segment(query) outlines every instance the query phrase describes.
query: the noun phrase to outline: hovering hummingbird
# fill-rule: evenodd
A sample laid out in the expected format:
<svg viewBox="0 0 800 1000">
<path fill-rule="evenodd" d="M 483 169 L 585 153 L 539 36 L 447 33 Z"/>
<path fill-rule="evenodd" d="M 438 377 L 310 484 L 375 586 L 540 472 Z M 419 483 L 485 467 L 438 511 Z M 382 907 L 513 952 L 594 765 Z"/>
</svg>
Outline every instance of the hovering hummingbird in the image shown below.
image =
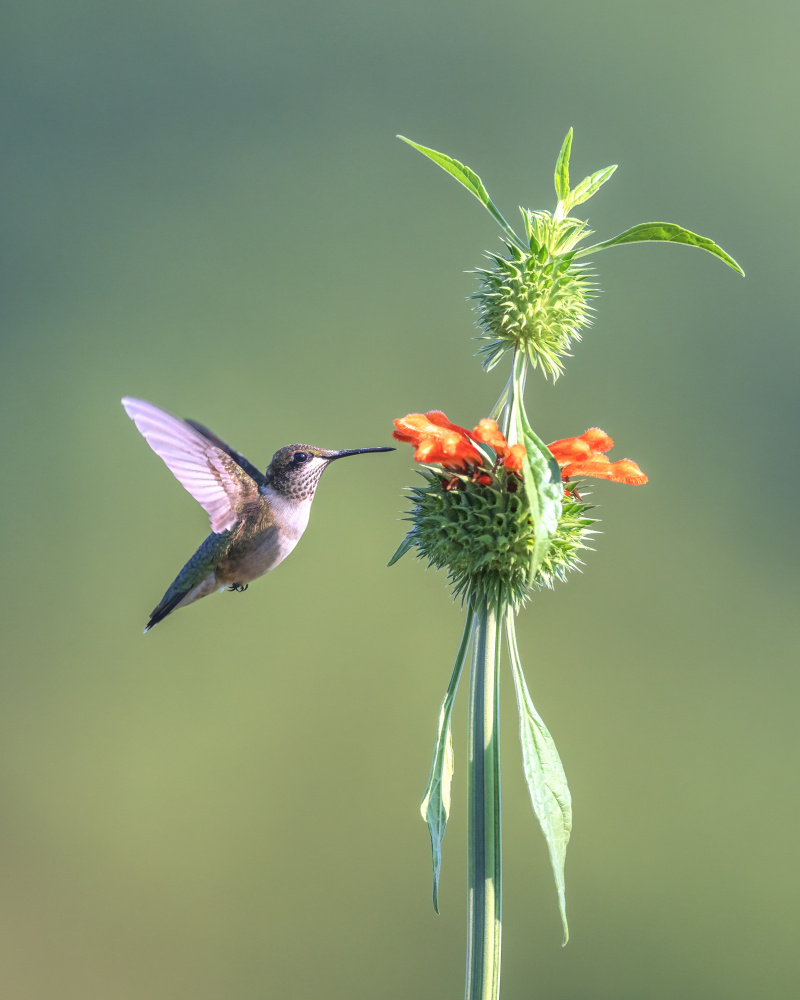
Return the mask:
<svg viewBox="0 0 800 1000">
<path fill-rule="evenodd" d="M 172 612 L 218 590 L 244 591 L 250 582 L 275 568 L 294 548 L 306 528 L 315 491 L 321 475 L 332 461 L 355 454 L 392 451 L 391 446 L 333 451 L 302 444 L 287 445 L 276 452 L 264 474 L 207 428 L 196 422 L 178 418 L 144 400 L 127 397 L 121 403 L 152 449 L 160 456 L 179 481 L 209 514 L 212 531 L 181 571 L 150 616 L 145 633 Z"/>
</svg>

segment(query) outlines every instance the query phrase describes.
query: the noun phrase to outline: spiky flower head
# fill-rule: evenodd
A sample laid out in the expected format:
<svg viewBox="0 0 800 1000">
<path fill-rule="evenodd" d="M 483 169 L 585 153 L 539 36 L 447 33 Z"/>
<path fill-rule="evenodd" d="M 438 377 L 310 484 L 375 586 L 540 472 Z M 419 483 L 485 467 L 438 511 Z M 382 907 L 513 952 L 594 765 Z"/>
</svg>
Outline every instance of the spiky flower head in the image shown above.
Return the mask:
<svg viewBox="0 0 800 1000">
<path fill-rule="evenodd" d="M 488 342 L 480 351 L 485 370 L 493 368 L 508 350 L 516 348 L 528 356 L 533 367 L 540 365 L 544 373 L 555 380 L 563 369 L 562 358 L 568 355 L 571 342 L 580 340 L 580 331 L 591 323 L 592 309 L 588 302 L 598 294 L 590 270 L 574 260 L 572 252 L 577 242 L 590 233 L 583 222 L 571 219 L 558 219 L 548 213 L 523 210 L 528 245 L 525 250 L 510 240 L 503 240 L 507 254 L 486 253 L 493 266 L 476 269 L 480 287 L 471 297 L 475 302 L 482 339 Z"/>
<path fill-rule="evenodd" d="M 524 603 L 531 587 L 550 587 L 580 565 L 579 552 L 586 547 L 595 520 L 587 516 L 590 506 L 571 494 L 565 497 L 557 532 L 533 580 L 529 580 L 529 570 L 535 545 L 533 522 L 522 484 L 514 474 L 501 469 L 495 474 L 478 479 L 462 474 L 446 478 L 432 469 L 421 471 L 426 484 L 409 489 L 412 505 L 408 517 L 411 527 L 396 557 L 415 546 L 420 557 L 437 569 L 444 569 L 456 595 L 463 595 L 472 602 L 505 600 L 516 609 Z"/>
</svg>

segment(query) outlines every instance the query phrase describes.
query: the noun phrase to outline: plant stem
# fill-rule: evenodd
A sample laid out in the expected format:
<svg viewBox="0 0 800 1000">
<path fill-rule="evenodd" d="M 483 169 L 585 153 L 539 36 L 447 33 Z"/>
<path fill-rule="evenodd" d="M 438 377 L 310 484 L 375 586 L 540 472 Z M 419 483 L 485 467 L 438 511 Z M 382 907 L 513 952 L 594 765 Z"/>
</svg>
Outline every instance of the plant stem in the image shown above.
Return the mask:
<svg viewBox="0 0 800 1000">
<path fill-rule="evenodd" d="M 517 442 L 517 418 L 518 412 L 523 406 L 524 389 L 527 370 L 527 360 L 524 350 L 518 347 L 514 351 L 511 376 L 502 396 L 496 405 L 495 410 L 499 411 L 502 405 L 502 415 L 499 428 L 511 445 Z"/>
<path fill-rule="evenodd" d="M 499 708 L 498 699 L 501 616 L 493 598 L 486 605 L 476 608 L 475 629 L 472 653 L 469 699 L 469 781 L 467 970 L 465 1000 L 499 1000 L 502 877 L 499 729 Z"/>
</svg>

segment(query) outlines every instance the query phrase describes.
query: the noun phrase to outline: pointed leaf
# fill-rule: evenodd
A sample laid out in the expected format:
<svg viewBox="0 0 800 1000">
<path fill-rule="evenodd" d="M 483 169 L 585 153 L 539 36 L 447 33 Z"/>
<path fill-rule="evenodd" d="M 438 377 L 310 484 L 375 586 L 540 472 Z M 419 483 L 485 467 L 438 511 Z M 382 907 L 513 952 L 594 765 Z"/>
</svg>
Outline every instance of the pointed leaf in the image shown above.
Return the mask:
<svg viewBox="0 0 800 1000">
<path fill-rule="evenodd" d="M 558 198 L 560 202 L 564 202 L 568 198 L 569 192 L 569 162 L 574 129 L 570 128 L 565 138 L 557 160 L 554 177 L 555 189 Z"/>
<path fill-rule="evenodd" d="M 474 613 L 469 609 L 461 642 L 449 684 L 440 709 L 437 735 L 428 783 L 420 809 L 423 818 L 427 823 L 431 839 L 433 878 L 432 898 L 435 912 L 439 914 L 438 889 L 441 864 L 441 846 L 449 815 L 451 799 L 451 785 L 454 768 L 454 760 L 451 731 L 451 719 L 454 700 L 471 639 Z"/>
<path fill-rule="evenodd" d="M 700 248 L 718 257 L 744 277 L 744 272 L 737 262 L 711 240 L 690 231 L 676 224 L 661 222 L 649 222 L 635 226 L 612 239 L 578 251 L 576 256 L 583 256 L 609 247 L 637 242 L 672 242 Z"/>
<path fill-rule="evenodd" d="M 617 165 L 613 165 L 596 172 L 582 180 L 574 190 L 570 192 L 566 200 L 566 208 L 568 212 L 576 206 L 583 203 L 593 196 L 599 189 L 613 174 L 617 168 Z"/>
<path fill-rule="evenodd" d="M 563 945 L 567 943 L 569 935 L 566 913 L 564 872 L 566 851 L 572 827 L 571 798 L 565 773 L 552 737 L 532 703 L 522 670 L 516 643 L 513 611 L 509 609 L 507 620 L 507 636 L 519 716 L 519 731 L 522 750 L 524 776 L 527 783 L 532 805 L 546 840 L 557 891 L 564 933 Z"/>
<path fill-rule="evenodd" d="M 388 567 L 392 566 L 402 558 L 414 545 L 414 539 L 410 531 L 404 538 L 391 558 L 387 566 Z"/>
<path fill-rule="evenodd" d="M 519 244 L 519 239 L 490 198 L 479 176 L 468 167 L 451 157 L 432 149 L 416 143 L 401 135 L 396 136 L 428 157 L 449 173 L 479 200 L 512 239 Z"/>
</svg>

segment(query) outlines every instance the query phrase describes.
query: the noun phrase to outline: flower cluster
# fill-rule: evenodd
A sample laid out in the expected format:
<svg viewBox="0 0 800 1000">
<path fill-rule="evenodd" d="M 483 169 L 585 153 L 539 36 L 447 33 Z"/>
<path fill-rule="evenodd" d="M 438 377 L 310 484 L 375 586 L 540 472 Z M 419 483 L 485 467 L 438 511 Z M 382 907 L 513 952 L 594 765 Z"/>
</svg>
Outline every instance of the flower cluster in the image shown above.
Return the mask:
<svg viewBox="0 0 800 1000">
<path fill-rule="evenodd" d="M 486 464 L 486 455 L 479 450 L 477 443 L 487 444 L 496 454 L 495 467 L 504 466 L 507 471 L 520 472 L 525 455 L 525 447 L 520 444 L 509 445 L 495 421 L 487 418 L 482 419 L 471 431 L 450 422 L 442 411 L 430 411 L 424 414 L 416 413 L 394 420 L 395 430 L 392 435 L 396 440 L 413 444 L 415 448 L 415 461 L 427 464 L 437 464 L 448 470 L 462 472 L 483 468 Z M 486 476 L 485 486 L 489 480 Z"/>
<path fill-rule="evenodd" d="M 590 428 L 581 436 L 562 439 L 549 443 L 548 447 L 561 468 L 562 479 L 566 481 L 576 477 L 586 477 L 599 478 L 632 485 L 643 485 L 649 480 L 636 463 L 629 459 L 622 459 L 611 463 L 605 453 L 614 446 L 613 440 L 599 428 Z"/>
<path fill-rule="evenodd" d="M 531 586 L 550 586 L 580 564 L 578 552 L 586 547 L 595 519 L 586 516 L 590 509 L 572 488 L 566 487 L 557 526 L 532 580 L 529 575 L 530 559 L 536 545 L 536 534 L 520 471 L 527 454 L 523 444 L 510 445 L 494 420 L 483 418 L 471 431 L 453 423 L 439 410 L 424 414 L 417 413 L 395 420 L 394 439 L 414 445 L 416 461 L 444 469 L 453 476 L 443 477 L 432 470 L 425 470 L 426 485 L 412 489 L 411 528 L 393 562 L 413 546 L 433 567 L 446 569 L 455 591 L 476 598 L 499 593 L 515 607 L 523 603 Z M 595 427 L 579 437 L 562 439 L 548 446 L 566 481 L 575 476 L 591 476 L 631 484 L 645 483 L 647 479 L 636 464 L 626 459 L 611 463 L 605 454 L 614 445 L 610 437 Z"/>
<path fill-rule="evenodd" d="M 482 418 L 472 431 L 450 422 L 443 412 L 434 410 L 424 414 L 414 413 L 395 420 L 393 436 L 396 440 L 415 445 L 414 459 L 420 463 L 440 465 L 444 469 L 464 473 L 486 467 L 486 457 L 477 447 L 478 443 L 489 445 L 497 457 L 495 467 L 503 466 L 507 471 L 520 472 L 526 453 L 522 444 L 509 445 L 494 419 Z M 598 478 L 631 485 L 644 485 L 649 479 L 634 461 L 625 458 L 612 463 L 606 454 L 615 444 L 604 431 L 595 427 L 576 437 L 565 438 L 549 443 L 548 448 L 559 465 L 563 481 L 584 477 Z M 479 474 L 475 481 L 482 482 Z M 488 476 L 483 484 L 488 485 Z"/>
</svg>

